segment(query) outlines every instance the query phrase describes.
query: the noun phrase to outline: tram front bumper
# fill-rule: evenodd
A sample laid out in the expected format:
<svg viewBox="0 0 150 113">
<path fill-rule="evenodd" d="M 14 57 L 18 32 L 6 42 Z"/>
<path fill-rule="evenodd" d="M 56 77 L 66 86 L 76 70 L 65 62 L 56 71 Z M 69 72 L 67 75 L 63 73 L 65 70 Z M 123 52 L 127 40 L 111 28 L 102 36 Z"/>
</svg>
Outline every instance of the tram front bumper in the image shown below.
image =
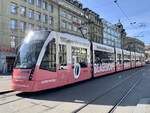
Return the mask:
<svg viewBox="0 0 150 113">
<path fill-rule="evenodd" d="M 24 81 L 12 80 L 12 89 L 16 91 L 27 92 L 35 92 L 33 91 L 34 81 Z"/>
</svg>

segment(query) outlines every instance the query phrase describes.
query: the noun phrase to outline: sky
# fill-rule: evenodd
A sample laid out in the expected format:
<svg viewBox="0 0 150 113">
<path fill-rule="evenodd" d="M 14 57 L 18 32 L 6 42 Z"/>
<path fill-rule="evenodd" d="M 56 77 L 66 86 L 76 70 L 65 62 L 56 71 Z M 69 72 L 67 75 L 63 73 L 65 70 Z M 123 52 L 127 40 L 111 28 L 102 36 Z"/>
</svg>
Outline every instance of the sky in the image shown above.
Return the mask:
<svg viewBox="0 0 150 113">
<path fill-rule="evenodd" d="M 124 15 L 114 2 L 114 0 L 81 0 L 79 1 L 84 4 L 82 5 L 85 7 L 87 7 L 99 14 L 101 18 L 103 18 L 108 21 L 114 24 L 118 22 L 119 18 L 120 19 L 124 26 L 129 37 L 130 36 L 135 37 L 145 42 L 145 44 L 150 44 L 150 0 L 117 0 L 117 2 L 125 14 Z M 131 23 L 133 24 L 130 24 Z"/>
</svg>

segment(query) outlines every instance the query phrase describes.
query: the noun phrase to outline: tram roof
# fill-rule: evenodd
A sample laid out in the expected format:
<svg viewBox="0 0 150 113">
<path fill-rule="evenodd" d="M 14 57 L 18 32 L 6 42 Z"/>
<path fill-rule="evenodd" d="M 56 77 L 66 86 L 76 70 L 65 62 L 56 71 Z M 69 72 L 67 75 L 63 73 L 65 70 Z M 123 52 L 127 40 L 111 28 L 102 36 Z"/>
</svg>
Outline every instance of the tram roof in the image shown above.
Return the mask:
<svg viewBox="0 0 150 113">
<path fill-rule="evenodd" d="M 90 43 L 88 39 L 81 38 L 81 37 L 69 34 L 65 33 L 59 33 L 60 37 L 68 41 L 70 41 L 84 44 L 89 45 Z"/>
<path fill-rule="evenodd" d="M 103 51 L 114 53 L 114 48 L 109 46 L 97 43 L 93 42 L 94 50 L 98 50 Z"/>
</svg>

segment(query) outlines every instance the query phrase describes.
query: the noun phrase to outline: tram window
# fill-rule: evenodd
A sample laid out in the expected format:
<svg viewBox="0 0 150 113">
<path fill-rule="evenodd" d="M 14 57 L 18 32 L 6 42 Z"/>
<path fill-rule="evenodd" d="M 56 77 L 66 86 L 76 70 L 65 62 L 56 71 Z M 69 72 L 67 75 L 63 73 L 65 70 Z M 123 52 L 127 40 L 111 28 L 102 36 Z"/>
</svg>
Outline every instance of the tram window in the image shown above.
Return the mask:
<svg viewBox="0 0 150 113">
<path fill-rule="evenodd" d="M 74 64 L 75 63 L 79 63 L 82 69 L 83 68 L 87 67 L 87 49 L 75 47 L 72 47 L 72 63 Z M 74 59 L 75 57 L 76 59 L 77 60 Z"/>
<path fill-rule="evenodd" d="M 115 54 L 106 52 L 100 51 L 95 51 L 95 63 L 101 65 L 99 64 L 106 63 L 113 63 L 114 61 L 114 55 Z"/>
<path fill-rule="evenodd" d="M 128 60 L 124 60 L 124 64 L 125 63 L 131 62 Z"/>
<path fill-rule="evenodd" d="M 130 62 L 130 55 L 124 55 L 124 60 L 125 58 L 124 63 L 126 63 Z"/>
<path fill-rule="evenodd" d="M 120 65 L 122 63 L 121 54 L 117 54 L 117 61 Z"/>
<path fill-rule="evenodd" d="M 42 61 L 40 68 L 43 69 L 55 72 L 56 70 L 56 45 L 54 41 L 53 41 L 50 43 L 49 44 L 45 52 L 45 54 Z"/>
<path fill-rule="evenodd" d="M 140 57 L 140 61 L 142 61 L 142 57 Z"/>
<path fill-rule="evenodd" d="M 67 49 L 65 45 L 59 45 L 59 64 L 62 66 L 66 66 L 67 64 Z"/>
</svg>

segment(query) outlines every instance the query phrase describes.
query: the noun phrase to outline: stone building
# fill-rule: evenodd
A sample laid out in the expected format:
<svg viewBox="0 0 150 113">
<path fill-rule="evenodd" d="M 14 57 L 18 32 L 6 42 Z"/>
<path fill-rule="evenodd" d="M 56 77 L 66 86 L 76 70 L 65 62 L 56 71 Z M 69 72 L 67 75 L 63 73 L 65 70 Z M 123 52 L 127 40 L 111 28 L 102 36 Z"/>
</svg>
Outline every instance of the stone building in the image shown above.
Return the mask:
<svg viewBox="0 0 150 113">
<path fill-rule="evenodd" d="M 57 5 L 55 0 L 1 0 L 0 3 L 0 48 L 0 72 L 2 72 L 4 62 L 5 63 L 7 63 L 8 71 L 9 73 L 12 69 L 12 67 L 15 57 L 15 50 L 19 45 L 27 32 L 32 29 L 51 29 L 58 30 L 58 5 Z"/>
<path fill-rule="evenodd" d="M 125 40 L 123 41 L 124 43 L 123 48 L 127 50 L 135 52 L 144 53 L 144 50 L 145 46 L 144 42 L 143 42 L 140 40 L 136 38 L 132 37 L 126 37 L 122 40 Z"/>
<path fill-rule="evenodd" d="M 86 26 L 88 26 L 89 32 L 88 30 L 88 35 L 90 38 L 90 40 L 98 43 L 102 43 L 103 37 L 103 27 L 102 20 L 98 14 L 88 8 L 84 8 L 83 11 L 84 9 L 84 15 L 87 22 L 86 21 Z"/>
<path fill-rule="evenodd" d="M 145 45 L 145 59 L 147 63 L 150 63 L 150 45 Z"/>
<path fill-rule="evenodd" d="M 82 25 L 83 24 L 87 21 L 86 20 L 84 17 L 84 13 L 82 4 L 80 2 L 73 0 L 65 0 L 67 1 L 63 0 L 65 1 L 59 1 L 58 3 L 59 7 L 58 8 L 59 12 L 58 19 L 59 17 L 58 25 L 59 23 L 58 29 L 59 29 L 58 31 L 62 32 L 66 32 L 72 34 L 80 36 L 82 36 L 81 31 L 79 29 Z M 88 33 L 87 35 L 88 29 L 88 27 L 87 26 L 83 26 L 82 28 L 84 35 L 85 33 L 85 38 L 88 38 Z"/>
<path fill-rule="evenodd" d="M 29 30 L 53 30 L 61 32 L 65 32 L 76 35 L 83 36 L 80 30 L 79 29 L 80 27 L 84 35 L 84 38 L 87 38 L 93 41 L 101 43 L 102 37 L 102 31 L 101 20 L 99 17 L 99 15 L 94 12 L 90 10 L 83 9 L 83 6 L 79 1 L 75 0 L 1 0 L 0 3 L 0 56 L 0 72 L 2 72 L 4 63 L 8 63 L 8 71 L 12 71 L 12 66 L 15 58 L 16 52 L 15 54 L 15 49 L 19 46 L 25 35 Z M 89 24 L 89 22 L 90 21 L 93 23 Z"/>
<path fill-rule="evenodd" d="M 120 21 L 116 24 L 113 24 L 103 19 L 102 18 L 103 26 L 103 44 L 114 47 L 114 46 L 118 48 L 122 48 L 122 42 L 123 44 L 122 40 L 123 42 L 122 38 L 126 35 L 124 30 L 123 27 L 123 26 Z"/>
</svg>

